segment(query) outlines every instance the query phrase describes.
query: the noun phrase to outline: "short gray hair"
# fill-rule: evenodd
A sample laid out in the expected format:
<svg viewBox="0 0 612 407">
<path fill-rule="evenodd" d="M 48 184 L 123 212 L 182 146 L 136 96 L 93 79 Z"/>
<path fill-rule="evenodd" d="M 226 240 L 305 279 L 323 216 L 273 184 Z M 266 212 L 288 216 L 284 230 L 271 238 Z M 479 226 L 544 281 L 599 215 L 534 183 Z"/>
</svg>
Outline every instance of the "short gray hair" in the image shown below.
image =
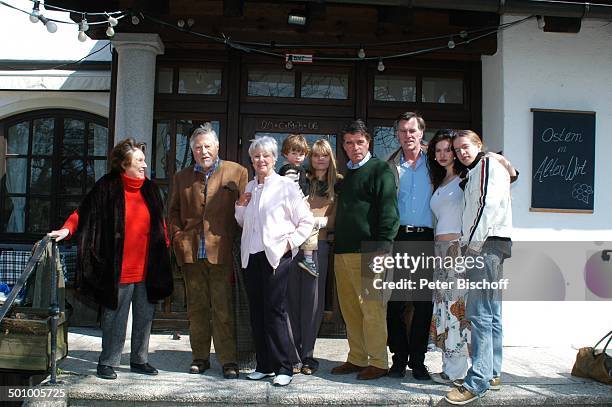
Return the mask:
<svg viewBox="0 0 612 407">
<path fill-rule="evenodd" d="M 195 138 L 202 135 L 208 135 L 212 136 L 214 141 L 217 146 L 219 145 L 219 141 L 218 136 L 216 132 L 213 128 L 211 122 L 206 122 L 201 125 L 193 131 L 189 141 L 190 147 L 193 151 L 193 146 Z"/>
<path fill-rule="evenodd" d="M 258 137 L 252 140 L 248 150 L 248 155 L 252 158 L 256 151 L 261 150 L 265 152 L 271 153 L 276 161 L 278 157 L 278 144 L 276 140 L 272 137 L 268 136 L 261 136 L 263 137 Z"/>
</svg>

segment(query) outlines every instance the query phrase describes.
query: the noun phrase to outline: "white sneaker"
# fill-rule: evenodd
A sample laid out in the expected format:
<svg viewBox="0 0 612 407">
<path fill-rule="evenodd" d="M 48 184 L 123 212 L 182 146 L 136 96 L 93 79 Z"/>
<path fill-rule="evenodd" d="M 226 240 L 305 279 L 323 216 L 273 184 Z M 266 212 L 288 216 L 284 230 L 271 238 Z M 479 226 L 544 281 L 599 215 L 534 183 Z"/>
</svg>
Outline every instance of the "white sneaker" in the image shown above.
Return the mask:
<svg viewBox="0 0 612 407">
<path fill-rule="evenodd" d="M 278 386 L 285 386 L 289 384 L 292 380 L 292 376 L 281 374 L 276 376 L 273 380 L 273 385 Z"/>
<path fill-rule="evenodd" d="M 266 377 L 271 377 L 275 376 L 275 373 L 263 373 L 256 371 L 254 371 L 246 376 L 248 379 L 253 380 L 258 380 L 262 379 Z"/>
</svg>

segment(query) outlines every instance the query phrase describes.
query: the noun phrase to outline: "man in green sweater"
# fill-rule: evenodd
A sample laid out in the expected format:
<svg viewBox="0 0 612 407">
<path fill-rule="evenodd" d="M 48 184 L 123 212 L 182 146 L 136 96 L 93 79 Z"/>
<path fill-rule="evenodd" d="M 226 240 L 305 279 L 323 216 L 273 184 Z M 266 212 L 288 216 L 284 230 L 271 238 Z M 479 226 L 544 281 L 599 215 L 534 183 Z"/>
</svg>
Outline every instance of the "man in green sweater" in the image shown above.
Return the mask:
<svg viewBox="0 0 612 407">
<path fill-rule="evenodd" d="M 372 157 L 369 151 L 371 137 L 364 122 L 357 119 L 342 130 L 343 147 L 350 161 L 347 163 L 348 171 L 339 189 L 335 231 L 336 236 L 334 264 L 339 303 L 346 326 L 349 345 L 349 354 L 345 363 L 332 369 L 332 374 L 358 373 L 357 378 L 363 380 L 374 379 L 384 376 L 388 373 L 386 310 L 386 305 L 381 292 L 372 287 L 374 275 L 367 271 L 363 275 L 361 267 L 362 242 L 377 242 L 379 252 L 389 252 L 399 226 L 399 218 L 395 180 L 392 172 L 386 162 Z"/>
</svg>

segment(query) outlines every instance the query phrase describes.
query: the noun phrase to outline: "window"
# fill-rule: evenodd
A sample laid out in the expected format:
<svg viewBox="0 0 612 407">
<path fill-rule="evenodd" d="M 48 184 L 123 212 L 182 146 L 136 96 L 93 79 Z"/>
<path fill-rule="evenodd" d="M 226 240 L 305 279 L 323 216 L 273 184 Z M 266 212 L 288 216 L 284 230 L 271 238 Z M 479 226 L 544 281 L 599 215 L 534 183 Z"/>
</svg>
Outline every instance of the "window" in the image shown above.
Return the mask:
<svg viewBox="0 0 612 407">
<path fill-rule="evenodd" d="M 245 97 L 271 98 L 266 101 L 274 102 L 273 98 L 285 98 L 276 102 L 286 103 L 291 99 L 291 103 L 322 104 L 346 104 L 351 97 L 350 86 L 350 75 L 348 69 L 344 68 L 328 69 L 323 68 L 301 67 L 290 70 L 267 66 L 254 66 L 247 68 L 246 80 L 247 84 Z"/>
<path fill-rule="evenodd" d="M 423 77 L 423 83 L 422 102 L 431 103 L 450 103 L 459 104 L 463 103 L 463 80 L 459 78 L 447 78 Z"/>
<path fill-rule="evenodd" d="M 377 75 L 376 74 L 374 84 L 374 100 L 381 101 L 391 101 L 414 102 L 416 101 L 416 77 L 387 76 Z"/>
<path fill-rule="evenodd" d="M 0 234 L 23 234 L 23 237 L 33 237 L 60 226 L 68 215 L 74 210 L 87 192 L 100 177 L 106 173 L 109 142 L 106 119 L 77 111 L 55 110 L 53 111 L 38 111 L 9 118 L 3 122 L 0 146 L 0 177 Z"/>
<path fill-rule="evenodd" d="M 175 98 L 180 95 L 181 97 L 190 96 L 195 99 L 202 98 L 209 100 L 222 100 L 224 97 L 224 66 L 219 63 L 208 63 L 203 66 L 191 64 L 187 66 L 169 65 L 157 66 L 156 73 L 156 93 L 163 98 Z"/>
</svg>

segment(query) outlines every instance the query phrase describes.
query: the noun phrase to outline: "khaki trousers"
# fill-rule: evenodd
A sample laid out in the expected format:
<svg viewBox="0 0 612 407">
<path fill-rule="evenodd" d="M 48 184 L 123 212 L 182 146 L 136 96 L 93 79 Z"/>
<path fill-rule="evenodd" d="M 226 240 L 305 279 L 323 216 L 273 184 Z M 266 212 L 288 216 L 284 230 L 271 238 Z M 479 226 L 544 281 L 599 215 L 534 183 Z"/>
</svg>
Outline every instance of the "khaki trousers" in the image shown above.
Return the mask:
<svg viewBox="0 0 612 407">
<path fill-rule="evenodd" d="M 231 266 L 211 264 L 207 259 L 200 259 L 195 263 L 182 265 L 186 290 L 187 302 L 187 310 L 190 328 L 190 340 L 193 360 L 200 359 L 209 360 L 211 344 L 211 336 L 214 341 L 215 352 L 221 365 L 237 362 L 234 318 L 232 308 L 232 289 L 230 283 L 232 269 Z"/>
<path fill-rule="evenodd" d="M 346 325 L 349 347 L 349 353 L 347 361 L 355 365 L 364 367 L 369 365 L 388 370 L 386 304 L 383 300 L 382 291 L 377 291 L 372 288 L 372 280 L 373 274 L 368 274 L 362 281 L 361 264 L 361 253 L 349 253 L 347 254 L 335 254 L 334 259 L 335 274 L 340 308 Z M 362 290 L 362 285 L 367 285 L 369 293 L 366 299 Z"/>
</svg>

